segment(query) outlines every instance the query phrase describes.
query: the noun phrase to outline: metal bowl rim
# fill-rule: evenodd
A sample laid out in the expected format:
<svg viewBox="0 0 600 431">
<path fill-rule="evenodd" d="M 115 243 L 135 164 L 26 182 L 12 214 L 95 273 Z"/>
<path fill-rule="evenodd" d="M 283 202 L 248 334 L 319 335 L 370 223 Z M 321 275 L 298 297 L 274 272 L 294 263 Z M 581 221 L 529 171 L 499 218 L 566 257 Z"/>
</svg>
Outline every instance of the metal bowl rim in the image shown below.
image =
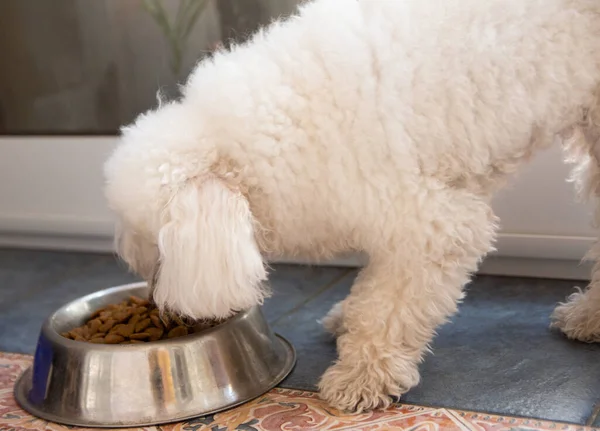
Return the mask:
<svg viewBox="0 0 600 431">
<path fill-rule="evenodd" d="M 17 402 L 24 410 L 33 415 L 48 421 L 71 426 L 97 428 L 101 429 L 114 428 L 124 428 L 152 426 L 169 424 L 218 413 L 236 407 L 260 397 L 279 385 L 292 371 L 295 367 L 296 363 L 296 352 L 294 346 L 284 337 L 279 334 L 274 334 L 276 338 L 284 348 L 286 353 L 285 357 L 285 361 L 280 371 L 269 384 L 257 391 L 255 395 L 250 396 L 246 398 L 206 412 L 201 412 L 189 415 L 151 422 L 132 422 L 120 424 L 99 424 L 95 422 L 87 422 L 69 421 L 40 409 L 29 403 L 26 393 L 28 380 L 31 376 L 33 365 L 22 372 L 14 386 L 13 393 L 14 397 Z"/>
<path fill-rule="evenodd" d="M 98 344 L 73 340 L 64 337 L 54 329 L 52 322 L 56 315 L 76 303 L 87 302 L 94 299 L 125 291 L 141 288 L 148 287 L 147 282 L 135 282 L 127 284 L 115 286 L 92 293 L 71 301 L 63 305 L 53 312 L 45 321 L 42 327 L 42 331 L 49 341 L 71 348 L 99 351 L 123 351 L 124 349 L 143 350 L 151 348 L 158 345 L 167 346 L 170 344 L 180 343 L 184 340 L 187 342 L 193 342 L 212 333 L 223 330 L 237 321 L 247 316 L 252 311 L 259 307 L 258 306 L 239 312 L 218 325 L 187 336 L 136 344 Z"/>
</svg>

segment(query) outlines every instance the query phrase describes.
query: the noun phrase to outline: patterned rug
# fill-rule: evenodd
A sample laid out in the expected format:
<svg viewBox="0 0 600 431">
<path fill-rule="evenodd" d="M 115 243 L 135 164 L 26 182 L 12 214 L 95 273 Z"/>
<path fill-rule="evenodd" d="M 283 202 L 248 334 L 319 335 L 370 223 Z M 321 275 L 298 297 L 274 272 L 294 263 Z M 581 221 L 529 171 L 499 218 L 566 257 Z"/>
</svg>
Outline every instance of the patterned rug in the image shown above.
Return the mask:
<svg viewBox="0 0 600 431">
<path fill-rule="evenodd" d="M 247 404 L 222 413 L 166 426 L 138 428 L 142 430 L 173 431 L 301 431 L 310 430 L 331 431 L 351 430 L 360 431 L 407 430 L 414 431 L 447 431 L 451 430 L 470 431 L 514 431 L 518 430 L 589 431 L 594 429 L 581 426 L 529 419 L 506 417 L 446 409 L 406 405 L 396 405 L 384 410 L 371 413 L 351 416 L 341 414 L 329 408 L 315 393 L 282 389 L 276 389 L 261 397 Z M 31 365 L 32 357 L 18 354 L 0 353 L 0 431 L 17 431 L 36 430 L 63 431 L 79 429 L 55 424 L 33 417 L 18 407 L 12 395 L 13 387 L 19 375 Z"/>
</svg>

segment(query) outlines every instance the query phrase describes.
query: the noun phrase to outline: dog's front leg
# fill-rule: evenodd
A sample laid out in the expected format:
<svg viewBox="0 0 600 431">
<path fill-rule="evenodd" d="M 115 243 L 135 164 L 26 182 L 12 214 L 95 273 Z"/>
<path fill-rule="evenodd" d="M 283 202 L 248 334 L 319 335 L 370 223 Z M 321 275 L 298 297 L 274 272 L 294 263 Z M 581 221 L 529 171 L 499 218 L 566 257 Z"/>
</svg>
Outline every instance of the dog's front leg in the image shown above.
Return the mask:
<svg viewBox="0 0 600 431">
<path fill-rule="evenodd" d="M 411 277 L 401 263 L 395 267 L 372 262 L 359 276 L 349 297 L 341 303 L 344 332 L 339 334 L 337 341 L 339 360 L 324 375 L 319 384 L 322 397 L 333 406 L 344 411 L 361 411 L 389 405 L 393 396 L 398 397 L 419 383 L 418 365 L 436 329 L 456 308 L 456 303 L 461 296 L 461 286 L 453 286 L 451 292 L 444 292 L 439 296 L 417 291 L 416 286 L 410 286 Z"/>
<path fill-rule="evenodd" d="M 464 285 L 482 257 L 490 250 L 495 232 L 494 219 L 487 205 L 459 192 L 448 193 L 440 192 L 425 203 L 430 207 L 425 215 L 435 217 L 424 221 L 420 212 L 415 222 L 422 224 L 416 229 L 404 229 L 397 239 L 384 244 L 402 244 L 401 250 L 394 252 L 383 246 L 380 253 L 371 254 L 369 264 L 359 275 L 348 297 L 334 307 L 323 323 L 331 331 L 337 335 L 338 361 L 327 370 L 319 384 L 321 396 L 333 406 L 344 411 L 361 411 L 389 405 L 393 398 L 401 395 L 419 383 L 418 367 L 438 326 L 457 310 L 457 305 L 462 297 Z M 405 218 L 403 222 L 410 227 L 410 221 Z"/>
</svg>

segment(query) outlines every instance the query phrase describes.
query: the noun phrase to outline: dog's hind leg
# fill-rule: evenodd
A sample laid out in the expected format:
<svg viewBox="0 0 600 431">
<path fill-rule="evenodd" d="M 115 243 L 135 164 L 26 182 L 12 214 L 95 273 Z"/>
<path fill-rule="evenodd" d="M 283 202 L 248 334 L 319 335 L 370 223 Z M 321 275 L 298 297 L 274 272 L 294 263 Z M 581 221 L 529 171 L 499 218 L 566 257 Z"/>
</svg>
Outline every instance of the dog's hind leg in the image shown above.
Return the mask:
<svg viewBox="0 0 600 431">
<path fill-rule="evenodd" d="M 446 321 L 457 309 L 457 305 L 463 295 L 463 288 L 482 257 L 490 250 L 495 233 L 495 221 L 488 204 L 463 191 L 442 189 L 430 192 L 413 206 L 419 206 L 412 218 L 404 212 L 403 216 L 389 217 L 402 225 L 389 227 L 394 232 L 379 244 L 380 250 L 369 251 L 369 263 L 358 276 L 350 294 L 334 311 L 334 331 L 344 329 L 337 339 L 339 360 L 325 372 L 319 384 L 322 397 L 334 407 L 348 411 L 360 411 L 388 405 L 394 396 L 400 396 L 419 382 L 418 365 L 426 352 L 438 326 Z"/>
<path fill-rule="evenodd" d="M 600 264 L 596 263 L 591 282 L 585 291 L 579 291 L 570 295 L 567 302 L 559 304 L 552 315 L 552 326 L 560 329 L 568 338 L 586 342 L 600 342 Z"/>
<path fill-rule="evenodd" d="M 571 295 L 566 302 L 558 305 L 552 315 L 552 327 L 559 328 L 568 338 L 586 342 L 600 342 L 600 241 L 594 245 L 588 257 L 596 262 L 592 274 L 591 281 L 585 291 L 579 290 Z M 586 114 L 585 119 L 579 127 L 572 128 L 566 140 L 567 160 L 574 164 L 573 177 L 579 196 L 584 199 L 589 198 L 598 198 L 600 194 L 600 101 L 595 108 Z M 600 223 L 600 201 L 596 210 L 596 221 Z"/>
<path fill-rule="evenodd" d="M 585 342 L 600 342 L 600 242 L 597 242 L 587 256 L 595 261 L 590 283 L 585 290 L 578 289 L 578 291 L 570 295 L 566 302 L 559 304 L 555 309 L 551 317 L 551 327 L 560 329 L 568 338 Z"/>
</svg>

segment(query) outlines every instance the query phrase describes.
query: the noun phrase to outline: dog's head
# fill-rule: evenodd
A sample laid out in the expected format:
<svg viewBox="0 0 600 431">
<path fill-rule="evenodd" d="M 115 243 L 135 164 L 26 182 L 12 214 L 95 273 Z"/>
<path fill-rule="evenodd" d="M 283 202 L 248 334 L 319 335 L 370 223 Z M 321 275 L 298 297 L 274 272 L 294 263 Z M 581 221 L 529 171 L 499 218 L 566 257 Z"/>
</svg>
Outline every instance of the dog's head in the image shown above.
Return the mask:
<svg viewBox="0 0 600 431">
<path fill-rule="evenodd" d="M 265 296 L 263 285 L 266 275 L 265 266 L 255 238 L 255 223 L 247 198 L 238 187 L 214 171 L 213 166 L 219 163 L 219 152 L 217 146 L 209 142 L 199 131 L 197 119 L 191 118 L 182 104 L 174 103 L 139 117 L 134 124 L 124 129 L 120 144 L 105 165 L 106 195 L 110 207 L 117 217 L 116 248 L 119 255 L 131 268 L 152 285 L 154 301 L 161 309 L 194 318 L 225 318 L 235 312 L 259 304 Z"/>
</svg>

